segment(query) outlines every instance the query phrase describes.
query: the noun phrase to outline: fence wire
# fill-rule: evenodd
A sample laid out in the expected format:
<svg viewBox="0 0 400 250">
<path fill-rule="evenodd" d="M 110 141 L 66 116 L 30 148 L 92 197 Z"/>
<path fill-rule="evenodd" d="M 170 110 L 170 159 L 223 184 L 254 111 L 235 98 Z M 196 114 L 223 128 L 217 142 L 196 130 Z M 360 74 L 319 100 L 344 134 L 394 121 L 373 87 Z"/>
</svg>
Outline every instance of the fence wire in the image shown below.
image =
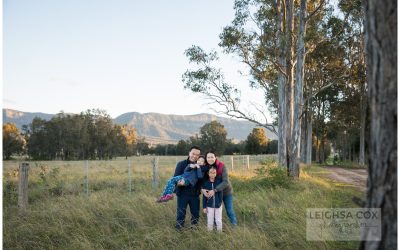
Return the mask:
<svg viewBox="0 0 400 250">
<path fill-rule="evenodd" d="M 127 192 L 130 194 L 138 192 L 143 189 L 151 187 L 158 192 L 164 182 L 173 175 L 177 163 L 187 158 L 187 156 L 141 156 L 139 157 L 118 158 L 113 160 L 77 161 L 28 161 L 29 165 L 29 196 L 30 200 L 36 200 L 45 195 L 54 196 L 73 194 L 78 195 L 80 194 L 89 196 L 91 192 L 94 192 L 106 189 L 114 189 L 119 192 Z M 267 162 L 276 161 L 276 155 L 226 155 L 218 158 L 225 164 L 229 173 L 242 175 L 247 173 L 251 173 L 258 168 L 262 167 L 262 162 Z M 18 193 L 18 176 L 19 166 L 22 161 L 3 161 L 3 196 L 6 202 L 14 202 Z"/>
</svg>

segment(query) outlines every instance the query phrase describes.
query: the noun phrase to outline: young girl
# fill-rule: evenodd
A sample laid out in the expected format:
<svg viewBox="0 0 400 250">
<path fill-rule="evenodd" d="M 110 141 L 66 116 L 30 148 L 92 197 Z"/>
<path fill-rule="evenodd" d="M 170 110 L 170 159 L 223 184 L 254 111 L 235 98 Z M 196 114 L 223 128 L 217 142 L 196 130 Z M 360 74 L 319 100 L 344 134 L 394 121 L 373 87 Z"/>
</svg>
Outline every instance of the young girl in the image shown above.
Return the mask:
<svg viewBox="0 0 400 250">
<path fill-rule="evenodd" d="M 214 220 L 215 220 L 217 231 L 222 232 L 222 205 L 223 195 L 222 191 L 215 191 L 215 187 L 223 181 L 219 178 L 217 178 L 217 168 L 214 166 L 210 166 L 208 172 L 209 179 L 203 182 L 202 189 L 207 193 L 212 191 L 215 193 L 211 197 L 207 197 L 203 194 L 203 212 L 207 214 L 207 228 L 209 231 L 213 231 Z"/>
<path fill-rule="evenodd" d="M 174 198 L 173 193 L 176 185 L 182 186 L 186 186 L 191 185 L 194 187 L 197 183 L 198 179 L 202 179 L 203 177 L 203 171 L 205 171 L 205 157 L 200 155 L 197 161 L 197 164 L 190 164 L 185 168 L 184 173 L 183 175 L 179 175 L 172 178 L 168 180 L 163 192 L 162 196 L 156 201 L 159 202 L 166 202 Z"/>
</svg>

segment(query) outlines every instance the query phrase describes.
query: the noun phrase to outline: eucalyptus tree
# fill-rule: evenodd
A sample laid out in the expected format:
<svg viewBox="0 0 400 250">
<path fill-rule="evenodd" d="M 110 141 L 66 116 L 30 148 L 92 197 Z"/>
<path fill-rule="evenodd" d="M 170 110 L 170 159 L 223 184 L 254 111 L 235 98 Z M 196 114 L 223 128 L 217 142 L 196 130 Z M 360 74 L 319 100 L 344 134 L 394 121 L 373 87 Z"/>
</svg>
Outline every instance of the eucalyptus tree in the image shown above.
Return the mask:
<svg viewBox="0 0 400 250">
<path fill-rule="evenodd" d="M 361 245 L 361 249 L 397 249 L 397 143 L 397 28 L 397 2 L 390 0 L 375 1 L 371 0 L 365 1 L 366 23 L 367 80 L 368 84 L 368 98 L 370 105 L 370 117 L 369 154 L 367 199 L 366 208 L 380 208 L 382 217 L 381 222 L 381 237 L 380 241 L 364 241 Z M 372 228 L 367 228 L 365 234 L 370 235 Z"/>
<path fill-rule="evenodd" d="M 365 165 L 365 134 L 367 114 L 367 97 L 366 95 L 367 91 L 366 72 L 364 36 L 364 14 L 361 0 L 349 1 L 341 0 L 338 5 L 341 12 L 344 14 L 345 18 L 346 27 L 344 31 L 345 37 L 344 42 L 346 43 L 347 55 L 346 59 L 349 66 L 350 77 L 348 82 L 354 89 L 358 98 L 358 102 L 357 106 L 359 110 L 359 118 L 357 119 L 359 122 L 359 130 L 357 134 L 359 134 L 359 165 Z"/>
<path fill-rule="evenodd" d="M 197 64 L 199 69 L 185 71 L 183 78 L 186 88 L 194 92 L 203 94 L 222 107 L 222 112 L 232 117 L 247 119 L 278 134 L 278 148 L 279 164 L 288 168 L 289 176 L 299 177 L 300 118 L 302 113 L 303 93 L 303 73 L 305 50 L 304 38 L 305 34 L 305 27 L 308 20 L 324 6 L 324 1 L 302 1 L 300 10 L 293 0 L 284 1 L 264 0 L 237 0 L 234 7 L 235 11 L 235 17 L 231 24 L 225 27 L 220 35 L 221 41 L 219 45 L 225 53 L 237 55 L 244 64 L 248 66 L 250 75 L 250 87 L 258 89 L 264 93 L 265 99 L 265 107 L 255 107 L 254 109 L 260 111 L 264 120 L 256 119 L 254 113 L 245 112 L 240 106 L 241 96 L 240 90 L 231 83 L 227 83 L 220 69 L 215 67 L 218 57 L 215 51 L 208 53 L 197 46 L 193 46 L 185 52 L 190 62 Z M 277 110 L 278 116 L 278 131 L 275 130 L 274 124 L 266 119 L 265 111 L 268 107 Z M 297 69 L 297 82 L 294 73 L 298 60 Z M 301 27 L 298 33 L 295 27 Z M 293 15 L 299 10 L 300 15 Z M 299 38 L 297 45 L 295 38 Z"/>
<path fill-rule="evenodd" d="M 364 138 L 366 114 L 365 89 L 365 66 L 363 49 L 363 27 L 361 14 L 361 1 L 340 1 L 336 10 L 339 15 L 330 15 L 323 27 L 321 37 L 323 38 L 314 51 L 308 55 L 308 64 L 306 68 L 307 84 L 311 85 L 311 91 L 314 89 L 325 88 L 312 98 L 314 126 L 313 131 L 316 139 L 317 151 L 317 159 L 322 162 L 324 158 L 323 142 L 328 138 L 342 159 L 356 160 L 359 154 L 361 165 L 364 152 Z"/>
<path fill-rule="evenodd" d="M 336 29 L 337 25 L 336 20 L 329 19 L 316 36 L 320 37 L 321 41 L 317 43 L 314 50 L 308 54 L 306 62 L 306 70 L 305 74 L 307 85 L 307 90 L 305 118 L 307 127 L 305 133 L 307 138 L 306 143 L 307 148 L 311 146 L 311 129 L 315 141 L 314 144 L 316 147 L 314 158 L 321 163 L 325 160 L 324 151 L 324 147 L 327 140 L 327 130 L 328 132 L 327 122 L 335 119 L 332 115 L 332 107 L 337 103 L 340 98 L 341 89 L 345 86 L 346 76 L 342 73 L 347 71 L 344 59 L 345 50 L 336 39 L 330 39 L 337 35 Z M 311 156 L 306 154 L 306 162 L 309 163 Z"/>
</svg>

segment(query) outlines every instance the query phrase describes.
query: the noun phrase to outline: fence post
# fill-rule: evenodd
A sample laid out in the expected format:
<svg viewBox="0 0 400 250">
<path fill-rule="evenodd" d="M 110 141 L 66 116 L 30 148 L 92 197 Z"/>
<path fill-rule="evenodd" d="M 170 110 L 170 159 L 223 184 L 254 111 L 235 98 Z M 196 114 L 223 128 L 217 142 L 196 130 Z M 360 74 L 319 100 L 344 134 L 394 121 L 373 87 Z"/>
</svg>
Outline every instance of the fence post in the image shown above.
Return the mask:
<svg viewBox="0 0 400 250">
<path fill-rule="evenodd" d="M 234 169 L 234 165 L 233 156 L 231 156 L 231 164 L 232 172 Z"/>
<path fill-rule="evenodd" d="M 128 160 L 128 167 L 129 183 L 129 192 L 130 196 L 132 192 L 132 185 L 131 170 L 131 162 L 129 158 Z"/>
<path fill-rule="evenodd" d="M 152 185 L 153 187 L 154 188 L 158 186 L 158 162 L 159 158 L 157 157 L 152 159 L 153 173 Z"/>
<path fill-rule="evenodd" d="M 89 174 L 88 167 L 88 160 L 86 160 L 86 195 L 89 196 L 88 181 L 88 172 Z"/>
<path fill-rule="evenodd" d="M 247 155 L 247 169 L 251 168 L 249 166 L 249 155 Z"/>
<path fill-rule="evenodd" d="M 28 202 L 28 178 L 29 164 L 27 163 L 21 163 L 19 167 L 19 180 L 18 199 L 18 206 L 21 211 L 25 210 L 27 208 Z"/>
</svg>

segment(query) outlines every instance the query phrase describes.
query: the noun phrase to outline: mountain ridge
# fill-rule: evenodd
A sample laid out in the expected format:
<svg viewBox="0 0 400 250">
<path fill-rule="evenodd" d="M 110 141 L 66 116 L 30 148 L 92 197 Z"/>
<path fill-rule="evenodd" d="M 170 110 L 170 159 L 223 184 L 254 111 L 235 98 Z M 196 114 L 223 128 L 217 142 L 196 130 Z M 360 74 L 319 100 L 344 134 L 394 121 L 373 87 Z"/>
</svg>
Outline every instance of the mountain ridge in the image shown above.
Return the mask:
<svg viewBox="0 0 400 250">
<path fill-rule="evenodd" d="M 236 141 L 245 140 L 249 134 L 256 125 L 248 121 L 242 120 L 237 120 L 218 116 L 211 114 L 204 113 L 189 115 L 164 114 L 153 112 L 144 113 L 134 112 L 126 112 L 114 118 L 113 123 L 121 125 L 126 124 L 135 127 L 139 136 L 144 136 L 150 142 L 155 144 L 164 143 L 176 143 L 181 139 L 185 140 L 199 133 L 201 126 L 214 120 L 216 120 L 223 124 L 228 133 L 227 137 Z M 50 120 L 55 114 L 50 114 L 38 112 L 27 112 L 10 109 L 3 109 L 3 123 L 12 122 L 20 129 L 25 125 L 31 123 L 34 117 L 39 117 L 46 120 Z M 265 129 L 267 137 L 276 141 L 277 137 L 273 132 Z"/>
</svg>

